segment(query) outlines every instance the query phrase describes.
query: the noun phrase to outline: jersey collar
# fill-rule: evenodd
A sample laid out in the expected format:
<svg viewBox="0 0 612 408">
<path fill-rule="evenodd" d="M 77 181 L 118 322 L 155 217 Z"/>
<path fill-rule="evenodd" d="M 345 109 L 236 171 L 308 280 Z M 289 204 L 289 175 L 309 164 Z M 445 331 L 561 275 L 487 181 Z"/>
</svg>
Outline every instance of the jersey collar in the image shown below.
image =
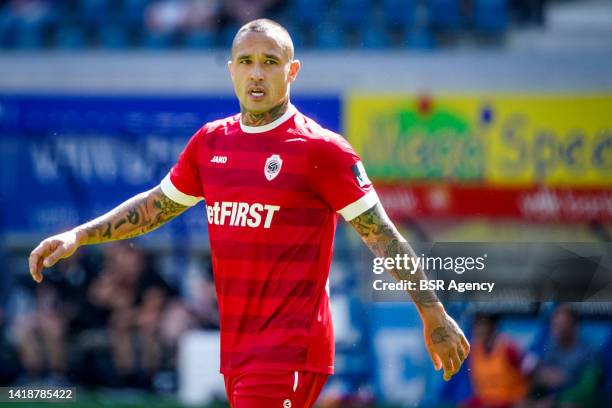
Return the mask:
<svg viewBox="0 0 612 408">
<path fill-rule="evenodd" d="M 248 126 L 243 124 L 240 119 L 240 126 L 242 131 L 246 133 L 261 133 L 266 132 L 272 130 L 276 128 L 285 122 L 294 115 L 298 110 L 290 103 L 286 112 L 282 116 L 271 122 L 265 125 L 259 126 Z"/>
</svg>

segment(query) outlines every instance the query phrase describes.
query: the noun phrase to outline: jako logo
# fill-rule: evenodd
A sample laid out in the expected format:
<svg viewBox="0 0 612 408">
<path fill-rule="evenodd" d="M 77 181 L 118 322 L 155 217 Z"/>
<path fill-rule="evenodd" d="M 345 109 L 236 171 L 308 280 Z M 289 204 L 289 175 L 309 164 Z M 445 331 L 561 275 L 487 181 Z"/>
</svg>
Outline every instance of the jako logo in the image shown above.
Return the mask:
<svg viewBox="0 0 612 408">
<path fill-rule="evenodd" d="M 281 208 L 279 206 L 257 203 L 252 204 L 241 202 L 216 202 L 207 206 L 207 215 L 209 224 L 220 225 L 224 225 L 256 228 L 260 227 L 263 220 L 263 228 L 270 228 L 274 214 Z"/>
<path fill-rule="evenodd" d="M 227 161 L 227 156 L 220 156 L 216 155 L 209 161 L 212 163 L 216 163 L 225 164 Z"/>
</svg>

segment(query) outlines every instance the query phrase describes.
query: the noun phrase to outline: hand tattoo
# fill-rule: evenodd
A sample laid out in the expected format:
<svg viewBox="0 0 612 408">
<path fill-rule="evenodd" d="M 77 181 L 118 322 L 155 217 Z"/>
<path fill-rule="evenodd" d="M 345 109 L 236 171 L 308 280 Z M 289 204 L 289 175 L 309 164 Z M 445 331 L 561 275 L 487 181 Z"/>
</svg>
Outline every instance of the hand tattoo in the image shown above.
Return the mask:
<svg viewBox="0 0 612 408">
<path fill-rule="evenodd" d="M 450 337 L 445 328 L 443 327 L 439 327 L 435 329 L 431 333 L 430 337 L 433 344 L 437 344 L 441 343 L 445 341 Z"/>
</svg>

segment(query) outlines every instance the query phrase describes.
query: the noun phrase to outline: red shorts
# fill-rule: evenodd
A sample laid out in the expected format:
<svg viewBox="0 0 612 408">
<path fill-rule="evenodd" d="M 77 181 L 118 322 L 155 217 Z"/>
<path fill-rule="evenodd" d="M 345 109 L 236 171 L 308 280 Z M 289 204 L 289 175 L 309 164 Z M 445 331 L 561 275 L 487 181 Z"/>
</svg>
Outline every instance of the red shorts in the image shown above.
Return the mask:
<svg viewBox="0 0 612 408">
<path fill-rule="evenodd" d="M 232 408 L 309 408 L 313 406 L 319 395 L 328 377 L 327 374 L 308 372 L 286 371 L 273 371 L 271 372 L 252 372 L 231 376 L 224 376 L 227 395 Z"/>
</svg>

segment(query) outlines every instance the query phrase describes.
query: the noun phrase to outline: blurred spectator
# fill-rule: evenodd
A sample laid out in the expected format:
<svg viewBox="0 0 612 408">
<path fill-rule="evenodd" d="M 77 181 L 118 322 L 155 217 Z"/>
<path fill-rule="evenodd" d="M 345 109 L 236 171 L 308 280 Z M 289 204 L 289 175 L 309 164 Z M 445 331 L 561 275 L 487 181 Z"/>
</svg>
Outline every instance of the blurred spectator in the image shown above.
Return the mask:
<svg viewBox="0 0 612 408">
<path fill-rule="evenodd" d="M 51 15 L 51 6 L 49 0 L 13 0 L 8 3 L 8 11 L 13 17 L 17 23 L 26 24 L 36 24 L 47 20 Z"/>
<path fill-rule="evenodd" d="M 193 31 L 202 30 L 213 33 L 216 29 L 216 19 L 219 9 L 219 4 L 218 0 L 160 0 L 149 5 L 146 11 L 146 16 L 147 28 L 153 32 L 168 34 L 173 34 L 185 31 Z"/>
<path fill-rule="evenodd" d="M 511 0 L 510 2 L 515 18 L 516 23 L 526 25 L 542 25 L 544 24 L 546 0 Z"/>
<path fill-rule="evenodd" d="M 0 9 L 0 46 L 18 47 L 41 46 L 43 41 L 43 33 L 53 20 L 53 10 L 48 0 L 12 0 L 3 5 Z"/>
<path fill-rule="evenodd" d="M 150 261 L 141 250 L 125 243 L 115 243 L 108 247 L 103 270 L 93 283 L 88 294 L 89 301 L 98 314 L 108 316 L 106 323 L 107 332 L 97 333 L 103 337 L 96 340 L 96 331 L 89 333 L 94 340 L 89 345 L 97 349 L 107 347 L 106 351 L 110 356 L 110 364 L 97 361 L 96 366 L 102 371 L 97 373 L 98 381 L 104 382 L 108 385 L 148 388 L 152 379 L 162 366 L 163 360 L 163 351 L 158 329 L 162 313 L 171 290 L 153 269 Z"/>
<path fill-rule="evenodd" d="M 184 0 L 163 0 L 152 3 L 146 10 L 146 20 L 148 31 L 163 33 L 174 33 L 183 28 L 188 17 L 188 3 Z"/>
<path fill-rule="evenodd" d="M 602 357 L 602 392 L 603 402 L 602 406 L 606 406 L 607 407 L 612 406 L 612 354 L 607 351 L 612 350 L 612 326 L 609 330 L 608 337 L 602 348 L 601 359 Z"/>
<path fill-rule="evenodd" d="M 16 358 L 16 353 L 7 336 L 8 320 L 8 301 L 12 288 L 11 275 L 10 271 L 5 270 L 0 276 L 0 386 L 4 386 L 12 383 L 18 375 L 18 362 Z M 0 247 L 0 255 L 4 259 L 6 259 L 4 251 Z"/>
<path fill-rule="evenodd" d="M 186 22 L 187 30 L 194 31 L 203 30 L 209 32 L 215 32 L 218 27 L 218 16 L 220 12 L 220 4 L 219 0 L 191 0 L 189 7 L 189 15 Z"/>
<path fill-rule="evenodd" d="M 20 359 L 23 366 L 26 371 L 26 381 L 36 381 L 48 372 L 50 376 L 58 379 L 65 377 L 66 365 L 66 319 L 61 312 L 61 299 L 57 290 L 51 285 L 44 284 L 36 287 L 36 307 L 31 313 L 22 315 L 15 322 L 14 331 Z"/>
<path fill-rule="evenodd" d="M 152 259 L 143 251 L 126 242 L 118 242 L 106 246 L 101 262 L 83 251 L 58 263 L 45 277 L 43 283 L 33 286 L 29 277 L 24 275 L 23 283 L 12 289 L 7 301 L 13 313 L 8 320 L 4 303 L 0 303 L 0 329 L 9 322 L 11 330 L 2 330 L 0 338 L 0 384 L 12 384 L 21 369 L 19 384 L 65 385 L 70 382 L 93 387 L 101 386 L 172 390 L 176 388 L 175 364 L 178 340 L 185 332 L 202 326 L 201 311 L 189 309 L 153 267 Z M 7 282 L 4 278 L 0 283 L 0 294 L 4 293 Z M 207 317 L 213 319 L 210 325 L 215 327 L 216 311 Z M 99 274 L 92 265 L 102 265 Z M 13 335 L 4 339 L 4 333 Z"/>
<path fill-rule="evenodd" d="M 15 316 L 12 330 L 20 361 L 25 371 L 25 375 L 21 381 L 26 383 L 34 381 L 40 381 L 45 377 L 44 382 L 59 385 L 67 382 L 68 357 L 67 352 L 69 337 L 68 329 L 74 322 L 77 316 L 85 288 L 91 275 L 90 271 L 86 268 L 80 254 L 75 254 L 75 256 L 57 265 L 47 276 L 44 282 L 33 289 L 33 303 L 30 309 Z"/>
<path fill-rule="evenodd" d="M 551 335 L 550 342 L 540 353 L 537 357 L 538 362 L 533 373 L 533 387 L 531 391 L 530 405 L 538 408 L 559 407 L 586 407 L 597 406 L 594 401 L 600 377 L 599 373 L 598 360 L 595 350 L 579 336 L 579 316 L 566 304 L 562 304 L 554 312 L 551 319 L 550 333 Z"/>
<path fill-rule="evenodd" d="M 281 2 L 278 0 L 228 0 L 224 2 L 225 10 L 231 21 L 240 26 L 251 20 L 266 16 L 267 13 Z"/>
<path fill-rule="evenodd" d="M 195 258 L 188 270 L 184 280 L 182 292 L 187 306 L 197 321 L 198 328 L 219 330 L 219 316 L 217 298 L 210 255 Z"/>
<path fill-rule="evenodd" d="M 483 315 L 476 316 L 473 330 L 474 334 L 469 362 L 470 374 L 474 396 L 463 405 L 467 408 L 509 408 L 514 406 L 526 396 L 528 389 L 528 380 L 521 370 L 522 355 L 519 349 L 510 338 L 498 333 L 497 328 L 498 317 L 494 315 Z"/>
</svg>

